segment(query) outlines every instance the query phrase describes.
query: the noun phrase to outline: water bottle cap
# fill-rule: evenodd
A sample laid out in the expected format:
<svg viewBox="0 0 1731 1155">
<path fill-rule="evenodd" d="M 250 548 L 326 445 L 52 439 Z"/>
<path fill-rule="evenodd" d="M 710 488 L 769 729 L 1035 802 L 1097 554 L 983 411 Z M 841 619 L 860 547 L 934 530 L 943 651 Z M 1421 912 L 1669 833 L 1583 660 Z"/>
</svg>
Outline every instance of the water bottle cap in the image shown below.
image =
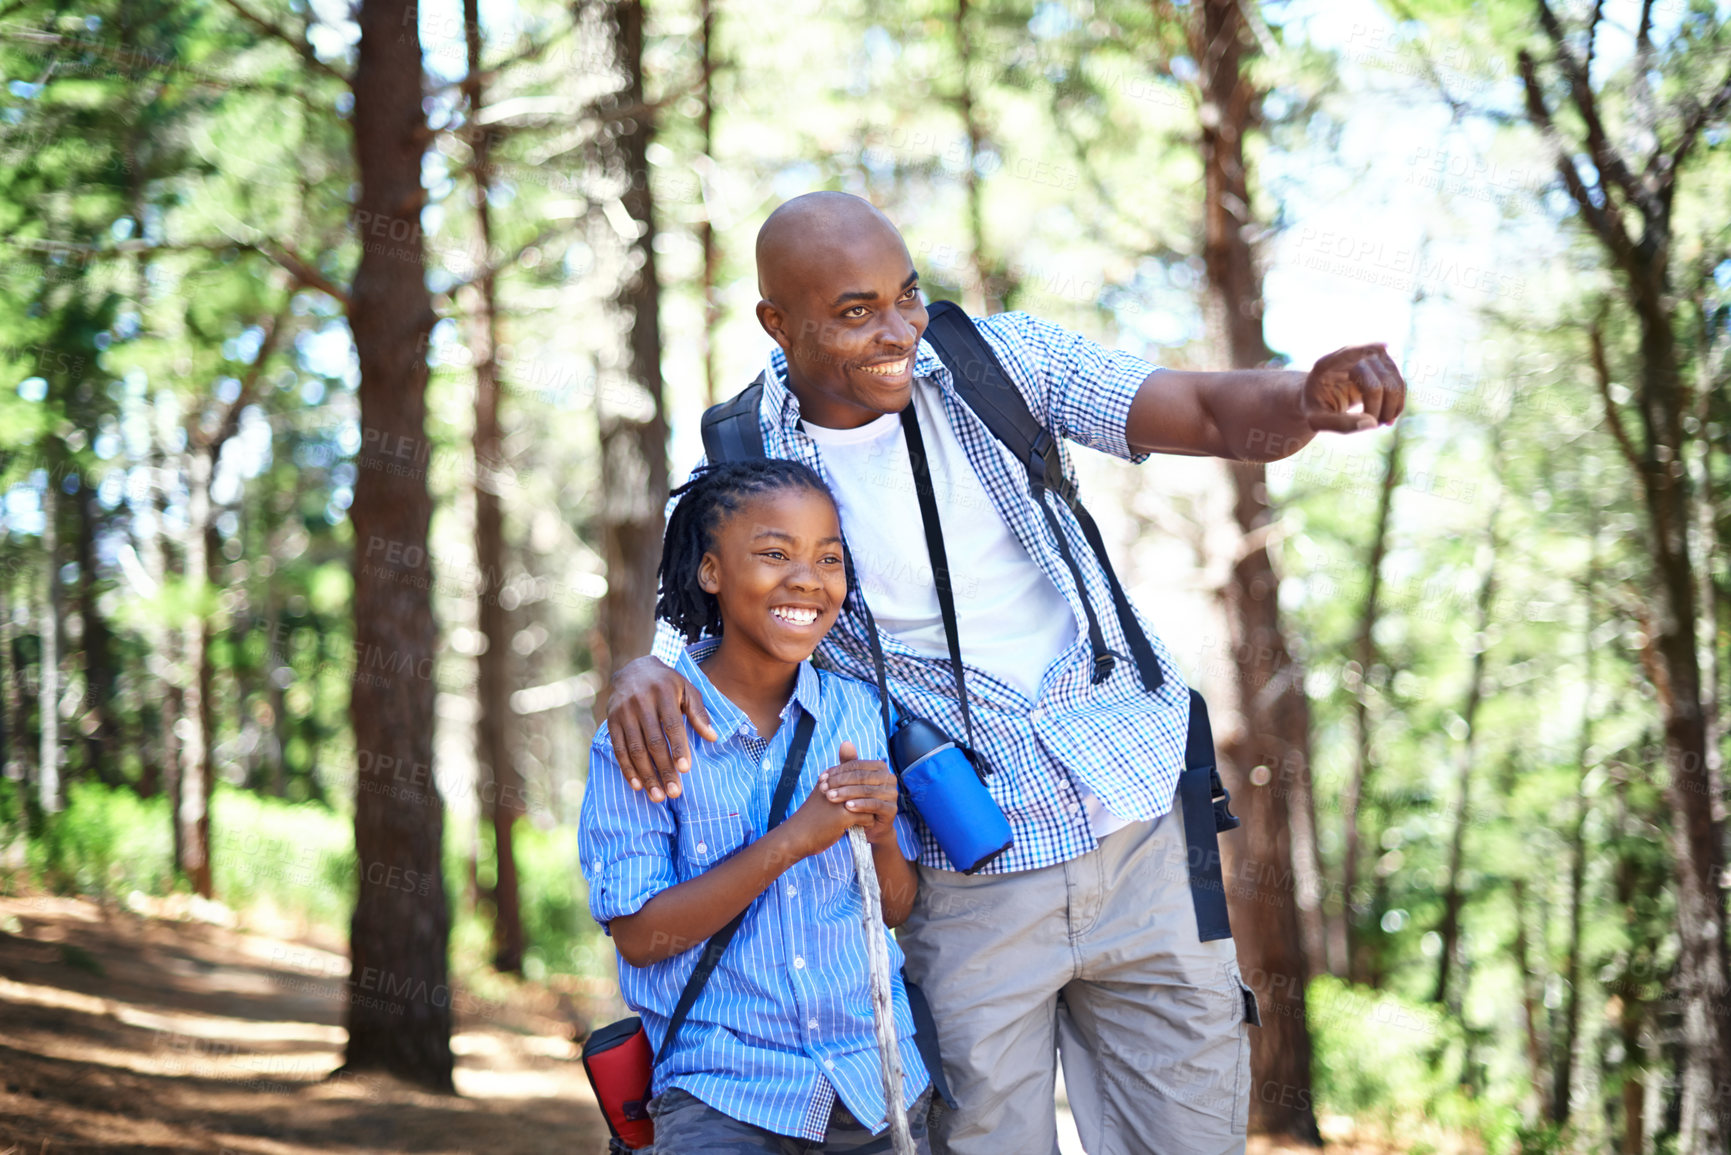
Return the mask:
<svg viewBox="0 0 1731 1155">
<path fill-rule="evenodd" d="M 955 744 L 953 740 L 939 728 L 924 719 L 914 716 L 907 716 L 891 737 L 890 748 L 892 762 L 898 771 L 905 771 L 920 760 Z"/>
</svg>

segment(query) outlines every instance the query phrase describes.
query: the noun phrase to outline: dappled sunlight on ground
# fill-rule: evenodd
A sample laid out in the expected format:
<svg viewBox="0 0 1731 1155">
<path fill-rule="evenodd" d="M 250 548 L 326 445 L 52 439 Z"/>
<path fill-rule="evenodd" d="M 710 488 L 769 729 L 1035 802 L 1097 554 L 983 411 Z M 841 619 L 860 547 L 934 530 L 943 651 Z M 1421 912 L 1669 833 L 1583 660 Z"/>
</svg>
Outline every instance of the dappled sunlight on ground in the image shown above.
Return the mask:
<svg viewBox="0 0 1731 1155">
<path fill-rule="evenodd" d="M 587 1155 L 605 1148 L 605 1132 L 579 1062 L 572 1029 L 614 1009 L 592 998 L 592 1006 L 529 983 L 454 999 L 457 1096 L 439 1096 L 379 1075 L 329 1077 L 341 1062 L 345 959 L 334 944 L 284 940 L 239 929 L 235 919 L 211 909 L 121 909 L 68 898 L 0 898 L 0 1155 L 68 1155 L 85 1152 L 204 1152 L 255 1155 L 377 1152 Z M 1349 1118 L 1324 1116 L 1329 1155 L 1399 1155 L 1419 1136 L 1377 1137 Z M 1059 1082 L 1060 1155 L 1083 1152 Z M 1248 1155 L 1314 1155 L 1315 1149 L 1251 1139 Z M 1422 1136 L 1437 1155 L 1476 1155 L 1478 1150 L 1438 1136 Z"/>
<path fill-rule="evenodd" d="M 0 898 L 0 1152 L 226 1152 L 265 1155 L 381 1151 L 515 1155 L 600 1151 L 605 1133 L 577 1059 L 570 1018 L 546 1012 L 560 1004 L 526 985 L 521 999 L 458 1000 L 456 1097 L 435 1095 L 378 1075 L 327 1078 L 340 1064 L 344 960 L 328 946 L 276 940 L 195 916 L 179 922 L 74 899 Z"/>
</svg>

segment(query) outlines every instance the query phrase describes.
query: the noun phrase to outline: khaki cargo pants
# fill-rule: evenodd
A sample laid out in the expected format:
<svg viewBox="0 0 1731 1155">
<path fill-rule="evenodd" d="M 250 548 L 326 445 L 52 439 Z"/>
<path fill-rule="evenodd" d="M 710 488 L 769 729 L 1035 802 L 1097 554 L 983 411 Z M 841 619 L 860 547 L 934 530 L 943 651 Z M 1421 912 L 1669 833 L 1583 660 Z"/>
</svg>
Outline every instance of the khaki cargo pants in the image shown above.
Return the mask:
<svg viewBox="0 0 1731 1155">
<path fill-rule="evenodd" d="M 923 988 L 936 1019 L 944 1069 L 958 1108 L 935 1107 L 930 1129 L 934 1155 L 1056 1155 L 1055 1056 L 1060 1058 L 1079 1134 L 1088 1155 L 1216 1155 L 1244 1151 L 1250 1087 L 1248 1021 L 1253 1014 L 1231 939 L 1199 942 L 1188 881 L 1182 814 L 1175 812 L 1109 834 L 1098 849 L 1065 863 L 1035 870 L 977 877 L 919 866 L 920 891 L 910 920 L 898 931 L 910 978 Z"/>
</svg>

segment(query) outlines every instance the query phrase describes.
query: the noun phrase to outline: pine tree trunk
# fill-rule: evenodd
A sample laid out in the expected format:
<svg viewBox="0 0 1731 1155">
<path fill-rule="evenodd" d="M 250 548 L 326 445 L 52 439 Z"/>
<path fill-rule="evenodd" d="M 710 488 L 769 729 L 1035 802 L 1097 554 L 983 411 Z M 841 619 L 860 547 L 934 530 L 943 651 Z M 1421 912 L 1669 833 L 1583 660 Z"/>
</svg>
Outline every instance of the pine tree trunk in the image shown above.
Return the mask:
<svg viewBox="0 0 1731 1155">
<path fill-rule="evenodd" d="M 499 596 L 504 584 L 505 548 L 499 480 L 505 467 L 499 421 L 501 390 L 497 359 L 498 337 L 497 277 L 491 265 L 494 242 L 489 194 L 492 165 L 490 133 L 478 125 L 486 102 L 481 70 L 481 31 L 478 0 L 463 0 L 468 73 L 462 88 L 467 98 L 474 181 L 479 244 L 485 264 L 475 286 L 469 341 L 474 362 L 476 395 L 473 437 L 476 559 L 479 572 L 478 623 L 484 642 L 477 663 L 476 759 L 482 811 L 493 825 L 497 880 L 492 890 L 494 921 L 494 967 L 500 971 L 521 973 L 525 947 L 513 843 L 513 825 L 521 810 L 521 784 L 509 750 L 511 622 Z"/>
<path fill-rule="evenodd" d="M 1657 581 L 1654 593 L 1655 646 L 1664 673 L 1657 687 L 1664 715 L 1667 776 L 1665 791 L 1672 812 L 1671 845 L 1676 875 L 1679 936 L 1678 981 L 1682 1011 L 1685 1060 L 1680 1071 L 1682 1114 L 1679 1155 L 1723 1155 L 1731 1126 L 1731 1014 L 1724 1013 L 1729 990 L 1727 966 L 1724 820 L 1716 810 L 1724 798 L 1724 780 L 1709 752 L 1696 635 L 1695 574 L 1688 543 L 1689 509 L 1683 474 L 1682 385 L 1661 256 L 1634 283 L 1631 301 L 1641 325 L 1640 409 L 1652 460 L 1645 463 L 1643 493 L 1648 511 Z"/>
<path fill-rule="evenodd" d="M 361 444 L 351 517 L 354 528 L 354 661 L 350 709 L 356 752 L 355 844 L 360 876 L 351 934 L 346 1070 L 380 1069 L 438 1091 L 452 1092 L 451 1007 L 448 968 L 449 915 L 441 866 L 443 807 L 432 768 L 436 686 L 433 675 L 436 634 L 430 598 L 428 443 L 426 431 L 427 343 L 435 319 L 424 275 L 422 158 L 430 138 L 423 111 L 424 79 L 415 0 L 362 0 L 352 117 L 361 188 L 355 216 L 364 243 L 347 310 L 360 365 Z"/>
<path fill-rule="evenodd" d="M 203 602 L 208 591 L 207 538 L 203 528 L 209 520 L 209 490 L 211 462 L 206 453 L 191 452 L 187 470 L 189 493 L 184 572 L 188 588 L 193 592 L 195 609 L 181 624 L 179 639 L 184 651 L 180 668 L 189 676 L 180 690 L 184 715 L 190 722 L 180 740 L 179 813 L 181 832 L 181 870 L 199 896 L 213 898 L 208 819 L 209 776 L 213 766 L 210 749 L 211 714 L 209 664 L 209 625 Z"/>
<path fill-rule="evenodd" d="M 13 617 L 16 588 L 9 572 L 0 578 L 0 594 L 4 594 L 0 606 L 0 731 L 4 748 L 0 752 L 0 775 L 9 781 L 22 783 L 24 778 L 23 729 L 15 668 L 16 658 Z"/>
<path fill-rule="evenodd" d="M 59 704 L 60 690 L 59 667 L 59 631 L 61 604 L 58 545 L 58 471 L 51 469 L 42 502 L 44 517 L 42 546 L 47 564 L 40 628 L 40 671 L 38 695 L 39 743 L 37 774 L 38 805 L 44 814 L 56 813 L 62 809 L 64 795 L 60 775 Z"/>
<path fill-rule="evenodd" d="M 1513 945 L 1514 960 L 1520 984 L 1523 1032 L 1531 1091 L 1541 1113 L 1549 1114 L 1547 1097 L 1543 1091 L 1544 1051 L 1539 1032 L 1537 977 L 1533 968 L 1527 928 L 1526 880 L 1517 876 L 1511 882 L 1511 895 L 1516 921 Z"/>
<path fill-rule="evenodd" d="M 1363 932 L 1359 925 L 1361 906 L 1356 899 L 1361 848 L 1360 810 L 1371 767 L 1372 749 L 1369 697 L 1373 690 L 1369 680 L 1379 659 L 1374 634 L 1380 611 L 1381 570 L 1386 551 L 1393 496 L 1398 486 L 1401 448 L 1405 426 L 1397 422 L 1392 430 L 1386 454 L 1370 551 L 1366 563 L 1367 588 L 1356 632 L 1357 686 L 1352 687 L 1355 725 L 1355 759 L 1342 804 L 1343 853 L 1342 858 L 1342 909 L 1334 956 L 1342 962 L 1344 972 L 1352 983 L 1367 983 L 1369 969 Z"/>
<path fill-rule="evenodd" d="M 1568 933 L 1565 956 L 1563 1029 L 1554 1067 L 1554 1085 L 1551 1100 L 1551 1119 L 1561 1126 L 1568 1123 L 1572 1108 L 1575 1053 L 1579 1036 L 1581 1005 L 1580 989 L 1582 964 L 1586 841 L 1586 822 L 1588 814 L 1587 778 L 1591 770 L 1592 732 L 1595 664 L 1592 637 L 1596 623 L 1594 600 L 1596 594 L 1598 529 L 1596 510 L 1590 510 L 1589 554 L 1584 585 L 1583 659 L 1585 668 L 1582 715 L 1577 745 L 1580 780 L 1574 800 L 1575 810 L 1570 836 Z"/>
<path fill-rule="evenodd" d="M 1697 634 L 1696 572 L 1688 542 L 1691 521 L 1686 465 L 1690 433 L 1684 425 L 1685 398 L 1670 269 L 1674 239 L 1672 212 L 1681 173 L 1699 168 L 1683 164 L 1695 135 L 1688 131 L 1641 163 L 1631 166 L 1597 119 L 1591 78 L 1566 47 L 1570 31 L 1542 4 L 1539 17 L 1561 72 L 1568 75 L 1572 111 L 1582 114 L 1589 148 L 1581 148 L 1560 130 L 1532 52 L 1523 49 L 1518 57 L 1529 119 L 1551 140 L 1560 178 L 1620 281 L 1621 296 L 1639 328 L 1636 404 L 1641 436 L 1632 438 L 1622 426 L 1619 407 L 1611 398 L 1609 373 L 1595 332 L 1595 367 L 1610 429 L 1630 463 L 1646 509 L 1653 570 L 1649 600 L 1653 659 L 1649 672 L 1659 698 L 1665 733 L 1666 779 L 1679 937 L 1676 995 L 1682 1018 L 1682 1059 L 1678 1072 L 1681 1105 L 1677 1155 L 1724 1155 L 1731 1130 L 1731 1015 L 1724 1012 L 1731 985 L 1728 963 L 1722 770 L 1709 747 Z M 1644 195 L 1603 199 L 1618 172 L 1643 170 Z M 1634 91 L 1636 121 L 1654 119 L 1650 90 Z M 1603 5 L 1593 7 L 1589 38 L 1605 15 Z"/>
<path fill-rule="evenodd" d="M 1436 931 L 1442 940 L 1433 999 L 1438 1003 L 1458 1008 L 1461 994 L 1451 989 L 1452 970 L 1459 944 L 1461 913 L 1466 899 L 1460 885 L 1464 866 L 1464 847 L 1469 818 L 1473 772 L 1477 755 L 1477 713 L 1483 697 L 1487 649 L 1486 636 L 1496 592 L 1498 539 L 1496 529 L 1498 510 L 1493 507 L 1487 538 L 1490 548 L 1490 560 L 1481 579 L 1478 598 L 1474 653 L 1471 662 L 1467 693 L 1461 713 L 1466 732 L 1459 751 L 1456 794 L 1449 816 L 1450 840 L 1443 899 L 1443 911 Z M 1502 448 L 1499 440 L 1492 447 L 1493 484 L 1499 484 Z"/>
<path fill-rule="evenodd" d="M 648 419 L 601 405 L 607 391 L 597 391 L 602 458 L 602 528 L 608 587 L 602 606 L 602 635 L 608 672 L 648 651 L 653 638 L 653 609 L 668 481 L 667 433 L 660 359 L 659 300 L 653 203 L 647 154 L 654 132 L 652 115 L 643 110 L 644 11 L 640 0 L 616 0 L 608 5 L 615 60 L 626 81 L 611 101 L 615 107 L 634 111 L 609 122 L 604 166 L 609 177 L 623 181 L 621 199 L 638 232 L 627 252 L 615 306 L 630 319 L 629 374 L 653 405 Z M 596 709 L 606 709 L 598 697 Z"/>
<path fill-rule="evenodd" d="M 999 311 L 1003 308 L 1002 291 L 991 273 L 985 234 L 982 178 L 976 165 L 985 143 L 985 132 L 978 110 L 972 81 L 975 56 L 972 39 L 971 0 L 956 0 L 954 31 L 958 61 L 957 72 L 958 88 L 955 102 L 968 142 L 968 154 L 963 176 L 970 240 L 972 285 L 966 285 L 969 309 L 977 315 L 988 315 Z"/>
<path fill-rule="evenodd" d="M 78 606 L 82 627 L 81 644 L 86 692 L 95 723 L 85 739 L 86 763 L 104 784 L 113 787 L 122 785 L 121 758 L 122 745 L 116 708 L 116 677 L 110 630 L 98 604 L 95 540 L 101 517 L 97 491 L 81 474 L 75 497 L 78 528 L 76 558 L 79 567 Z"/>
<path fill-rule="evenodd" d="M 1641 866 L 1627 844 L 1633 824 L 1629 810 L 1627 777 L 1617 778 L 1617 828 L 1621 845 L 1613 875 L 1615 903 L 1623 913 L 1629 946 L 1625 964 L 1617 982 L 1617 996 L 1622 1002 L 1617 1025 L 1624 1052 L 1622 1065 L 1622 1155 L 1645 1155 L 1646 1119 L 1645 1071 L 1648 1066 L 1645 1041 L 1647 1018 L 1639 955 L 1643 936 L 1642 920 L 1635 904 L 1641 889 Z"/>
<path fill-rule="evenodd" d="M 1232 912 L 1240 965 L 1261 1001 L 1263 1027 L 1252 1031 L 1251 1131 L 1320 1145 L 1311 1099 L 1311 1044 L 1305 1013 L 1305 991 L 1312 968 L 1306 937 L 1299 912 L 1303 876 L 1314 871 L 1294 858 L 1295 821 L 1313 814 L 1309 785 L 1309 715 L 1301 668 L 1286 648 L 1279 615 L 1277 578 L 1267 549 L 1259 544 L 1236 562 L 1227 594 L 1231 634 L 1238 660 L 1238 696 L 1244 731 L 1226 746 L 1232 791 L 1244 823 L 1239 835 L 1225 840 L 1232 860 Z M 1241 74 L 1245 29 L 1235 0 L 1203 0 L 1192 27 L 1202 90 L 1202 153 L 1206 185 L 1204 250 L 1210 327 L 1233 367 L 1260 367 L 1272 358 L 1263 336 L 1261 279 L 1248 238 L 1250 201 L 1243 138 L 1254 122 L 1259 93 Z M 1234 515 L 1244 535 L 1263 534 L 1274 516 L 1267 499 L 1266 470 L 1261 464 L 1233 463 Z"/>
<path fill-rule="evenodd" d="M 717 67 L 715 54 L 716 0 L 700 0 L 700 67 L 702 75 L 701 107 L 699 114 L 702 154 L 708 166 L 704 174 L 705 181 L 711 183 L 700 228 L 700 241 L 703 253 L 703 354 L 706 403 L 712 405 L 719 400 L 719 372 L 716 335 L 720 320 L 719 286 L 720 268 L 720 252 L 713 221 L 719 189 L 713 187 L 713 176 L 717 170 L 714 161 L 714 79 Z"/>
</svg>

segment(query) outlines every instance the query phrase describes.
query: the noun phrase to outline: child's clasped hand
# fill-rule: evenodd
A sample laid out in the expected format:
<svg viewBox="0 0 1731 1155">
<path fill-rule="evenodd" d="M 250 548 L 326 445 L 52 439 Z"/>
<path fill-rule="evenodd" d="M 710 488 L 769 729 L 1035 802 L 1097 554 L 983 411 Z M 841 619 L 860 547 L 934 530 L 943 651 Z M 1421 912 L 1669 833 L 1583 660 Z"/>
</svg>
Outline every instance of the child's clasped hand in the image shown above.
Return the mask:
<svg viewBox="0 0 1731 1155">
<path fill-rule="evenodd" d="M 869 842 L 876 844 L 894 838 L 894 821 L 897 811 L 897 780 L 883 760 L 858 760 L 855 744 L 842 741 L 838 753 L 838 764 L 822 773 L 815 788 L 787 822 L 788 835 L 806 856 L 823 852 L 847 834 L 848 827 L 861 826 Z"/>
</svg>

